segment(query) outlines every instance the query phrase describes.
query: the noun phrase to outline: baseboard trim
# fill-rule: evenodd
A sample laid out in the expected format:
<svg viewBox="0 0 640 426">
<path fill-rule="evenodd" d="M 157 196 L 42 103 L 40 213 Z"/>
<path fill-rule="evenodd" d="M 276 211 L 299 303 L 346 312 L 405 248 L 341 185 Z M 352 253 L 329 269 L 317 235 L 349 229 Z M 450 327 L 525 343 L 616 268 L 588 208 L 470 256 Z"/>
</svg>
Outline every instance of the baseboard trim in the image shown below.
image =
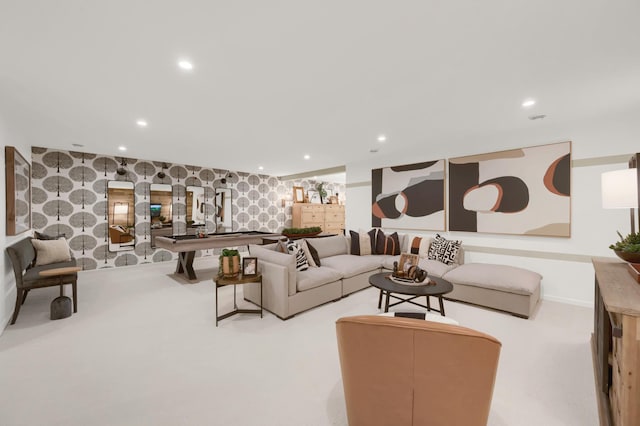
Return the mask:
<svg viewBox="0 0 640 426">
<path fill-rule="evenodd" d="M 584 307 L 589 308 L 593 308 L 595 303 L 582 300 L 554 296 L 550 295 L 547 295 L 542 297 L 543 300 L 545 300 L 562 303 L 572 305 Z"/>
</svg>

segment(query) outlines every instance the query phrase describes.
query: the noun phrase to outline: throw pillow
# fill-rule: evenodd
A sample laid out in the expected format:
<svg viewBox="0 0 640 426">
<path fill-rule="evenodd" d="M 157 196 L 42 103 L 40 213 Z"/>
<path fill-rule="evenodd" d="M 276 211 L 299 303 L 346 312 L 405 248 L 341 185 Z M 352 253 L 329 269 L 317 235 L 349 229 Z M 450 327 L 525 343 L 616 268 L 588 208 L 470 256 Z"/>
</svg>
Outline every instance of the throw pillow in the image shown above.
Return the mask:
<svg viewBox="0 0 640 426">
<path fill-rule="evenodd" d="M 378 233 L 375 254 L 397 255 L 401 254 L 401 251 L 399 239 L 397 232 L 395 232 L 390 235 L 385 235 L 383 231 L 379 229 Z"/>
<path fill-rule="evenodd" d="M 60 234 L 57 236 L 50 235 L 38 232 L 39 231 L 34 231 L 34 238 L 40 240 L 56 240 L 60 238 L 61 237 L 65 237 L 65 234 Z"/>
<path fill-rule="evenodd" d="M 59 262 L 66 262 L 71 260 L 69 245 L 64 237 L 56 240 L 44 240 L 32 239 L 31 241 L 36 251 L 36 266 L 46 265 Z"/>
<path fill-rule="evenodd" d="M 351 238 L 351 255 L 369 255 L 375 253 L 376 235 L 377 234 L 376 229 L 372 229 L 372 230 L 368 232 L 361 230 L 358 232 L 353 231 L 349 231 Z"/>
<path fill-rule="evenodd" d="M 448 240 L 438 234 L 437 234 L 429 250 L 428 259 L 436 260 L 448 265 L 455 263 L 459 251 L 461 246 L 462 242 L 457 240 Z"/>
<path fill-rule="evenodd" d="M 287 248 L 289 253 L 295 255 L 296 259 L 296 271 L 304 271 L 308 269 L 309 265 L 304 252 L 298 244 L 297 242 L 293 241 L 287 241 Z"/>
<path fill-rule="evenodd" d="M 317 267 L 317 266 L 309 248 L 306 240 L 302 239 L 299 244 L 299 245 L 303 251 L 307 260 L 309 266 L 312 267 Z"/>
<path fill-rule="evenodd" d="M 414 236 L 410 236 L 407 240 L 408 240 L 408 246 L 406 250 L 407 253 L 416 254 L 420 257 L 423 258 L 427 257 L 429 248 L 429 243 L 430 239 L 427 237 Z"/>
<path fill-rule="evenodd" d="M 308 240 L 307 242 L 306 240 L 307 246 L 316 265 L 316 266 L 320 267 L 321 265 L 321 263 L 318 252 L 317 251 Z"/>
</svg>

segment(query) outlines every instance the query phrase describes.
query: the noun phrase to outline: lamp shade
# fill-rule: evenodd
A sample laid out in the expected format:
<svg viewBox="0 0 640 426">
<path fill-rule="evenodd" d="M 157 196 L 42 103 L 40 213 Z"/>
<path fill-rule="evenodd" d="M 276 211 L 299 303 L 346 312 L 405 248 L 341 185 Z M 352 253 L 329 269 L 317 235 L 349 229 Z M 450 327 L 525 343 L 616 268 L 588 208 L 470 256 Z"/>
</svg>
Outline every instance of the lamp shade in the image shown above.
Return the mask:
<svg viewBox="0 0 640 426">
<path fill-rule="evenodd" d="M 603 208 L 638 208 L 637 168 L 628 169 L 606 172 L 601 175 L 602 191 L 601 189 L 602 199 L 602 204 Z"/>
</svg>

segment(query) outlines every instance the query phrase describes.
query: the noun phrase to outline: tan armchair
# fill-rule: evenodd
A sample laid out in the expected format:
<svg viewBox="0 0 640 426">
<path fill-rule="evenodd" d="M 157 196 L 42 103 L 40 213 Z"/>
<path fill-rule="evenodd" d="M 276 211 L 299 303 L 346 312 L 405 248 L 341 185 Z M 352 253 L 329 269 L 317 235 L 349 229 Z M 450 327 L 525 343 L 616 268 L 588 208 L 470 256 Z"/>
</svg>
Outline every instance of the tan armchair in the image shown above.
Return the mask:
<svg viewBox="0 0 640 426">
<path fill-rule="evenodd" d="M 501 343 L 491 336 L 464 327 L 408 318 L 377 316 L 357 316 L 338 319 L 336 326 L 339 352 L 349 426 L 395 425 L 463 426 L 486 425 L 488 418 L 497 369 Z"/>
</svg>

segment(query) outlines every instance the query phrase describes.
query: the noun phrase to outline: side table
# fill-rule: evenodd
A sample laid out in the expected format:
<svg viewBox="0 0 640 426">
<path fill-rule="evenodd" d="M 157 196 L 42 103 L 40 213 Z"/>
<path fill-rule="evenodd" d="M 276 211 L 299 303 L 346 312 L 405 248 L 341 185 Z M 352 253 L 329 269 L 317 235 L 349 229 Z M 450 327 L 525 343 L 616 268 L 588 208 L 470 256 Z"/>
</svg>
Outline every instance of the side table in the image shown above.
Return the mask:
<svg viewBox="0 0 640 426">
<path fill-rule="evenodd" d="M 66 318 L 72 315 L 71 308 L 71 301 L 68 296 L 64 296 L 64 284 L 62 284 L 62 276 L 79 272 L 83 269 L 80 267 L 74 266 L 70 267 L 56 268 L 40 271 L 39 275 L 43 277 L 59 277 L 60 283 L 60 296 L 55 298 L 51 303 L 50 310 L 50 319 L 53 320 Z M 72 285 L 73 303 L 73 312 L 77 312 L 77 288 L 75 284 Z"/>
<path fill-rule="evenodd" d="M 262 302 L 263 291 L 262 280 L 262 276 L 259 272 L 257 275 L 245 276 L 241 274 L 236 277 L 228 277 L 218 276 L 213 279 L 215 283 L 216 291 L 216 328 L 219 321 L 238 313 L 247 313 L 260 314 L 261 319 L 263 315 Z M 260 283 L 260 309 L 239 309 L 236 300 L 236 286 L 242 284 L 248 284 L 250 283 Z M 219 316 L 218 313 L 218 288 L 228 285 L 234 285 L 234 310 Z"/>
</svg>

